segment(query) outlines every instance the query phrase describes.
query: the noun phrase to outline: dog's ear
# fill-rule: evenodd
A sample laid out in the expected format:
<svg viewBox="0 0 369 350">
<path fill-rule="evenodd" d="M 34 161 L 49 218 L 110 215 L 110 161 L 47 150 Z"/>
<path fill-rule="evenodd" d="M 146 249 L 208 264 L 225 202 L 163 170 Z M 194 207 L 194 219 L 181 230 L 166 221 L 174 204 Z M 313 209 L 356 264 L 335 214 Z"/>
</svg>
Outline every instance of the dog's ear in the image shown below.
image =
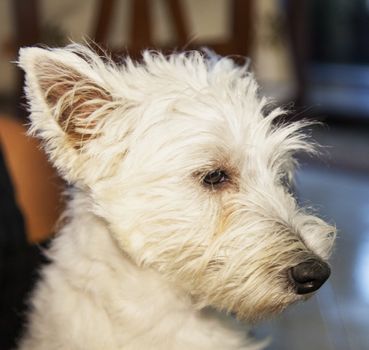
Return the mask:
<svg viewBox="0 0 369 350">
<path fill-rule="evenodd" d="M 75 182 L 82 176 L 83 161 L 88 143 L 99 137 L 102 121 L 115 107 L 112 95 L 106 87 L 99 71 L 104 70 L 104 65 L 97 55 L 83 56 L 83 52 L 76 52 L 70 49 L 54 49 L 24 48 L 20 50 L 19 65 L 25 72 L 26 85 L 25 90 L 27 99 L 29 104 L 31 124 L 30 132 L 44 140 L 45 148 L 51 159 L 68 181 Z"/>
</svg>

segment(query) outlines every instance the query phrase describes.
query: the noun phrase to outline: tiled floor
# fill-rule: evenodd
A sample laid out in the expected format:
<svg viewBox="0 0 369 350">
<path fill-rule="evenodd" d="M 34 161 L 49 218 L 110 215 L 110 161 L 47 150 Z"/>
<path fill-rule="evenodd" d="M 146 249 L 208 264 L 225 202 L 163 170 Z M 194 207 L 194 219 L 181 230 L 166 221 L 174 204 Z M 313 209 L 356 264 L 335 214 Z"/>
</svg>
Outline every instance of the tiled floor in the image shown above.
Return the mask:
<svg viewBox="0 0 369 350">
<path fill-rule="evenodd" d="M 266 322 L 257 328 L 258 333 L 271 335 L 272 341 L 269 350 L 369 350 L 369 173 L 352 172 L 335 166 L 330 168 L 325 164 L 303 166 L 297 175 L 297 189 L 302 202 L 314 203 L 321 216 L 337 224 L 338 236 L 336 248 L 331 261 L 332 269 L 332 274 L 330 279 L 311 300 L 303 304 L 294 306 L 273 321 Z M 358 139 L 357 135 L 351 133 L 351 142 L 343 138 L 335 139 L 330 132 L 329 144 L 338 141 L 332 153 L 335 158 L 340 156 L 336 152 L 343 144 L 348 142 L 353 149 L 351 156 L 355 162 L 360 163 L 360 158 L 365 158 L 361 163 L 369 160 L 369 133 L 364 143 L 367 147 L 363 148 L 363 139 Z M 328 141 L 322 136 L 323 143 Z"/>
</svg>

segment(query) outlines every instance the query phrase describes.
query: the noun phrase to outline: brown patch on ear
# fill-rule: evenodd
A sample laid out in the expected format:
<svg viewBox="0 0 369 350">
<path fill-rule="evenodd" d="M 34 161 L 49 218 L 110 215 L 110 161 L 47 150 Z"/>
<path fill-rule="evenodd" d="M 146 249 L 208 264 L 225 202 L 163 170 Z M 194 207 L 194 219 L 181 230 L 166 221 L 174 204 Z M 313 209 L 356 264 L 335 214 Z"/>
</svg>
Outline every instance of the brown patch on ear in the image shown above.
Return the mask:
<svg viewBox="0 0 369 350">
<path fill-rule="evenodd" d="M 88 140 L 98 136 L 95 130 L 97 120 L 93 118 L 89 118 L 92 114 L 107 105 L 107 103 L 112 102 L 112 97 L 110 93 L 87 77 L 76 70 L 68 66 L 64 66 L 61 62 L 56 62 L 50 59 L 46 59 L 34 65 L 38 76 L 40 88 L 44 96 L 46 102 L 55 115 L 59 124 L 68 136 L 75 148 L 79 149 Z M 113 108 L 106 108 L 105 113 L 109 113 Z"/>
</svg>

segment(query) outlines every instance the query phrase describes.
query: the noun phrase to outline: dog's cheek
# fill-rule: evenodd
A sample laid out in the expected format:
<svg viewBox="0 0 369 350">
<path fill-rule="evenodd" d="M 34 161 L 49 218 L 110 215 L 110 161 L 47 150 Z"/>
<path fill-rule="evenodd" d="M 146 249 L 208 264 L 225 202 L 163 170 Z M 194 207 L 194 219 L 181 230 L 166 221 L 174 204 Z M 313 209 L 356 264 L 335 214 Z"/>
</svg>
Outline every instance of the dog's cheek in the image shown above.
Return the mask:
<svg viewBox="0 0 369 350">
<path fill-rule="evenodd" d="M 114 186 L 111 182 L 101 183 L 94 187 L 93 199 L 95 203 L 94 212 L 105 220 L 111 228 L 111 233 L 122 249 L 132 257 L 137 264 L 152 267 L 171 275 L 178 269 L 183 269 L 186 262 L 190 264 L 197 258 L 202 256 L 213 239 L 219 219 L 220 207 L 219 201 L 204 191 L 199 191 L 195 188 L 190 186 L 181 187 L 175 183 L 165 183 L 157 182 L 150 185 L 130 186 L 125 186 L 122 179 L 119 185 L 117 180 Z"/>
<path fill-rule="evenodd" d="M 172 203 L 168 203 L 167 208 L 147 219 L 148 223 L 145 228 L 138 229 L 143 233 L 145 242 L 141 254 L 142 262 L 155 268 L 175 279 L 182 279 L 178 271 L 192 270 L 191 266 L 195 269 L 196 261 L 200 260 L 213 240 L 213 236 L 217 225 L 217 220 L 219 208 L 216 201 L 208 198 L 202 198 L 191 196 L 184 196 Z"/>
</svg>

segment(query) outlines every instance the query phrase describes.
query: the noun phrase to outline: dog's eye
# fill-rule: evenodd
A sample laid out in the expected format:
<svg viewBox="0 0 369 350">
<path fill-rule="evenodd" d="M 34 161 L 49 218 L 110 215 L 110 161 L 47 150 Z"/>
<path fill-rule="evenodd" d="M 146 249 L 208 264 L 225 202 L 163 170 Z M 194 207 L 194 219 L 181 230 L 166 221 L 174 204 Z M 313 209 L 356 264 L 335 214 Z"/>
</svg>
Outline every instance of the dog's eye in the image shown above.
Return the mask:
<svg viewBox="0 0 369 350">
<path fill-rule="evenodd" d="M 293 192 L 294 190 L 294 184 L 292 179 L 290 175 L 288 174 L 283 174 L 283 176 L 281 176 L 280 181 L 281 185 L 285 188 L 290 192 Z"/>
<path fill-rule="evenodd" d="M 211 185 L 212 186 L 220 184 L 227 181 L 228 180 L 228 176 L 225 171 L 218 169 L 205 174 L 207 175 L 203 178 L 203 183 L 207 185 Z"/>
<path fill-rule="evenodd" d="M 288 173 L 283 174 L 280 178 L 280 182 L 282 185 L 283 186 L 288 188 L 290 186 L 291 182 L 291 181 L 290 177 Z"/>
</svg>

